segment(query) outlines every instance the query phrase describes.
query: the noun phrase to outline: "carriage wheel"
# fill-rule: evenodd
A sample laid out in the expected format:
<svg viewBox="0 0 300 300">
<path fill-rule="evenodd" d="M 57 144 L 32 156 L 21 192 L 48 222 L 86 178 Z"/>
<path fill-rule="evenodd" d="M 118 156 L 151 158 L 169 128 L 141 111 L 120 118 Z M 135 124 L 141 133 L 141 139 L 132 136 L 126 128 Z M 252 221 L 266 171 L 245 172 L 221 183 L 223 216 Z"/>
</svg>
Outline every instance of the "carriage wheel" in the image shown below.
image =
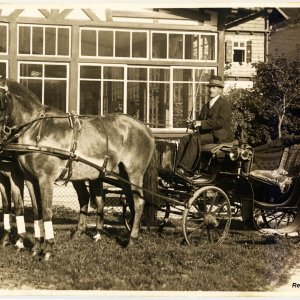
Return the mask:
<svg viewBox="0 0 300 300">
<path fill-rule="evenodd" d="M 267 228 L 276 229 L 281 229 L 286 227 L 291 224 L 294 220 L 295 218 L 296 212 L 292 210 L 285 211 L 281 211 L 269 209 L 255 208 L 254 213 L 254 222 L 255 226 L 258 230 Z"/>
<path fill-rule="evenodd" d="M 183 214 L 183 225 L 182 223 L 184 237 L 187 244 L 198 245 L 205 243 L 217 244 L 221 244 L 224 240 L 229 230 L 231 219 L 231 211 L 230 202 L 225 192 L 220 188 L 213 186 L 205 186 L 196 191 L 192 197 L 189 200 Z"/>
<path fill-rule="evenodd" d="M 120 195 L 120 199 L 122 206 L 122 215 L 124 224 L 127 230 L 130 232 L 131 230 L 134 218 L 134 209 L 130 209 L 128 202 L 126 198 L 123 194 Z"/>
</svg>

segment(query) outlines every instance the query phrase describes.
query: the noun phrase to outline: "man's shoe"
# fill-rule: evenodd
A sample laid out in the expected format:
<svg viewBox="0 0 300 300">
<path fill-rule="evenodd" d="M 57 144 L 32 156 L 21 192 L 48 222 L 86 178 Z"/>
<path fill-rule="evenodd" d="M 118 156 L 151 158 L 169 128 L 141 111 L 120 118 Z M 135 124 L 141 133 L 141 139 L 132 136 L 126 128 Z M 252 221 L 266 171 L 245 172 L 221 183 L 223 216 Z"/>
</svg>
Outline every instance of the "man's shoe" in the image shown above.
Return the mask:
<svg viewBox="0 0 300 300">
<path fill-rule="evenodd" d="M 190 174 L 182 168 L 177 168 L 176 173 L 181 176 L 187 177 L 191 175 Z"/>
</svg>

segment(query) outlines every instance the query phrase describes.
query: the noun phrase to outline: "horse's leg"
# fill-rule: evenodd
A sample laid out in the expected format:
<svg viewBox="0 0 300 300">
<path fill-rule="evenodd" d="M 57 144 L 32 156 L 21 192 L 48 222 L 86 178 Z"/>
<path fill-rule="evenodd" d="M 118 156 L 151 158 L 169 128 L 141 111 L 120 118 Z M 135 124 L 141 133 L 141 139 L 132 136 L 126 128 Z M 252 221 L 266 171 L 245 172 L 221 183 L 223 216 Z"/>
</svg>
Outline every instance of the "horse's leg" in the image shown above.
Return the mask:
<svg viewBox="0 0 300 300">
<path fill-rule="evenodd" d="M 25 179 L 25 183 L 28 189 L 30 195 L 34 216 L 34 232 L 35 240 L 33 248 L 31 249 L 32 253 L 32 256 L 40 255 L 41 251 L 41 246 L 44 240 L 44 225 L 42 219 L 42 214 L 41 201 L 40 194 L 37 182 L 35 182 L 32 180 Z"/>
<path fill-rule="evenodd" d="M 123 188 L 125 188 L 124 193 L 128 196 L 130 192 L 129 189 L 130 189 L 134 204 L 134 218 L 132 227 L 130 235 L 130 240 L 128 244 L 128 246 L 130 246 L 134 244 L 134 239 L 135 241 L 138 237 L 141 219 L 143 212 L 145 202 L 143 198 L 143 192 L 142 188 L 143 182 L 143 174 L 140 174 L 140 172 L 136 172 L 126 175 L 126 171 L 120 165 L 119 169 L 121 174 L 124 179 L 128 178 L 129 180 L 133 185 L 123 184 Z"/>
<path fill-rule="evenodd" d="M 12 172 L 12 175 L 10 179 L 11 189 L 11 193 L 12 199 L 14 202 L 15 211 L 17 227 L 18 237 L 18 239 L 15 245 L 18 249 L 19 250 L 24 249 L 24 240 L 26 233 L 25 223 L 24 216 L 24 205 L 23 198 L 24 184 L 24 180 L 23 175 L 18 172 Z"/>
<path fill-rule="evenodd" d="M 86 232 L 86 220 L 88 212 L 88 208 L 89 198 L 90 196 L 88 190 L 84 181 L 73 181 L 72 183 L 75 190 L 77 194 L 80 207 L 80 212 L 79 219 L 77 227 L 77 231 L 75 233 L 75 237 L 81 236 L 82 234 Z"/>
<path fill-rule="evenodd" d="M 10 183 L 7 177 L 1 174 L 0 179 L 0 192 L 2 197 L 3 211 L 3 218 L 4 234 L 2 238 L 1 243 L 2 247 L 4 247 L 10 244 L 10 242 L 9 238 L 11 231 L 11 210 L 10 187 Z M 9 194 L 9 199 L 8 197 Z"/>
<path fill-rule="evenodd" d="M 54 233 L 52 221 L 52 207 L 53 193 L 54 183 L 55 179 L 53 179 L 45 174 L 44 174 L 38 178 L 39 183 L 39 187 L 41 198 L 43 220 L 44 224 L 45 238 L 45 246 L 44 250 L 45 256 L 45 260 L 47 260 L 51 257 L 53 253 L 52 248 L 53 250 L 54 240 Z"/>
<path fill-rule="evenodd" d="M 90 183 L 90 189 L 91 201 L 95 202 L 97 207 L 96 226 L 96 234 L 94 237 L 95 241 L 99 241 L 101 238 L 101 234 L 103 230 L 104 218 L 104 197 L 103 182 L 100 180 L 91 180 Z"/>
</svg>

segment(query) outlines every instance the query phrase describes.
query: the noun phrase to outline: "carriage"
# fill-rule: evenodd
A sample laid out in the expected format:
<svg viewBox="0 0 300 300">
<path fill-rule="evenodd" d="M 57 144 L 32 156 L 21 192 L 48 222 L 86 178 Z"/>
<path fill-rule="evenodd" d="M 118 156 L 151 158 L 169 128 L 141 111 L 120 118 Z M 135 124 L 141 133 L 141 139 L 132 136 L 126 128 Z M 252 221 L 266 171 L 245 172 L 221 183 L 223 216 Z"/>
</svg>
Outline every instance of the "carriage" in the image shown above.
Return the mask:
<svg viewBox="0 0 300 300">
<path fill-rule="evenodd" d="M 83 183 L 89 179 L 90 196 L 95 199 L 97 206 L 97 215 L 96 228 L 101 232 L 103 225 L 103 210 L 104 182 L 121 188 L 125 195 L 124 208 L 125 223 L 130 230 L 130 243 L 137 238 L 143 205 L 142 195 L 150 196 L 151 204 L 164 214 L 163 222 L 158 226 L 161 232 L 168 222 L 170 214 L 176 214 L 182 216 L 182 227 L 184 238 L 187 244 L 196 244 L 206 242 L 218 244 L 223 242 L 229 230 L 232 217 L 240 216 L 246 224 L 254 224 L 260 231 L 269 227 L 276 231 L 285 221 L 284 232 L 295 231 L 299 226 L 298 206 L 299 202 L 299 172 L 295 166 L 299 161 L 299 140 L 296 136 L 286 143 L 281 139 L 275 146 L 279 149 L 278 158 L 282 158 L 282 163 L 275 166 L 273 170 L 262 169 L 259 163 L 259 158 L 275 160 L 270 144 L 261 149 L 253 149 L 242 140 L 223 144 L 210 144 L 203 147 L 197 169 L 199 177 L 193 180 L 176 173 L 175 166 L 178 140 L 154 139 L 149 128 L 130 116 L 115 114 L 102 117 L 68 114 L 41 104 L 36 96 L 19 84 L 8 81 L 4 85 L 0 99 L 1 145 L 5 151 L 17 152 L 18 158 L 30 187 L 30 192 L 36 221 L 44 219 L 46 245 L 44 250 L 47 258 L 51 256 L 54 239 L 52 224 L 52 186 L 57 179 L 72 180 L 78 194 L 87 188 Z M 84 200 L 80 199 L 80 214 L 78 229 L 83 232 L 86 227 L 86 218 L 89 196 L 85 193 Z M 286 155 L 285 146 L 290 148 L 289 155 L 294 158 L 288 160 L 293 171 L 287 170 L 284 162 Z M 37 236 L 33 252 L 41 252 L 41 236 Z M 153 174 L 148 179 L 148 184 L 142 183 L 146 173 Z M 40 224 L 36 223 L 34 228 L 40 234 Z M 276 177 L 273 181 L 267 179 L 271 173 Z M 279 180 L 275 175 L 277 171 L 281 176 Z M 279 214 L 281 222 L 275 222 Z"/>
</svg>

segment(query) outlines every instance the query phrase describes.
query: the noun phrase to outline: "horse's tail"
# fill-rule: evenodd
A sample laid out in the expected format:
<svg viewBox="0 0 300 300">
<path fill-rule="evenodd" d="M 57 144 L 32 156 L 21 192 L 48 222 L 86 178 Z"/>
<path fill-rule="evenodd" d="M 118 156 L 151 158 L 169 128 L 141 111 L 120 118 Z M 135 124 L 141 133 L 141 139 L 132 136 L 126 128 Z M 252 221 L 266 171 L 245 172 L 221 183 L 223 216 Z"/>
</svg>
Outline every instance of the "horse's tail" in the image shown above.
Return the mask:
<svg viewBox="0 0 300 300">
<path fill-rule="evenodd" d="M 149 191 L 144 191 L 145 206 L 143 219 L 147 226 L 156 226 L 157 205 L 159 201 L 156 196 L 158 192 L 158 174 L 157 169 L 158 163 L 157 165 L 158 157 L 157 152 L 155 147 L 150 161 L 143 178 L 143 188 Z"/>
</svg>

